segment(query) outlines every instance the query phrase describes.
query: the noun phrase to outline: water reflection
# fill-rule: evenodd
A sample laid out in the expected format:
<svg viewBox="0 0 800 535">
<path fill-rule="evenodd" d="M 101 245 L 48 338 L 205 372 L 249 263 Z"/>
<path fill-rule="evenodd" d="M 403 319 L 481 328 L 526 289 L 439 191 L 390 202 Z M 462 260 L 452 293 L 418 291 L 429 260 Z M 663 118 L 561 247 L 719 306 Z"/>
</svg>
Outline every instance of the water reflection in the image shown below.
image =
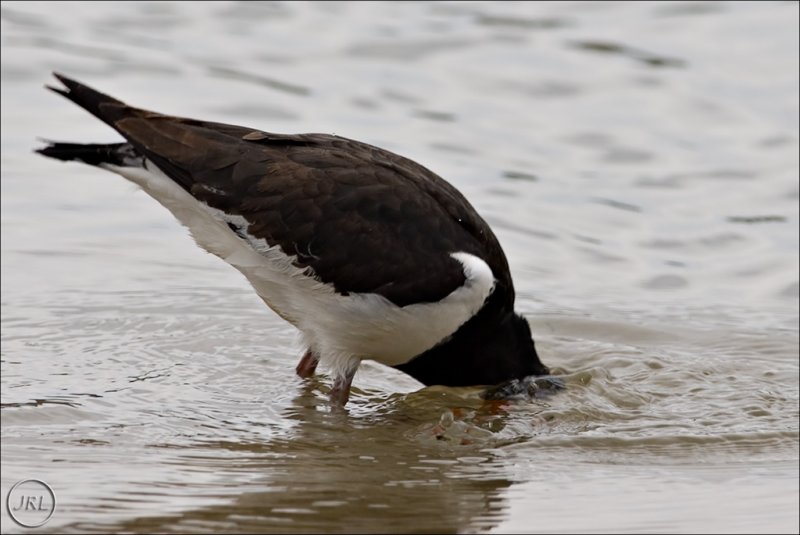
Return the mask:
<svg viewBox="0 0 800 535">
<path fill-rule="evenodd" d="M 475 442 L 439 440 L 430 424 L 431 399 L 414 401 L 398 395 L 383 400 L 378 410 L 355 416 L 329 411 L 323 393 L 315 386 L 302 389 L 281 416 L 295 423 L 289 435 L 264 442 L 216 441 L 194 443 L 175 450 L 172 444 L 163 445 L 189 467 L 201 462 L 206 470 L 246 474 L 248 483 L 215 505 L 183 511 L 179 514 L 149 515 L 113 524 L 74 523 L 66 531 L 168 531 L 181 530 L 256 532 L 380 532 L 445 533 L 485 531 L 496 525 L 507 505 L 503 493 L 513 482 L 507 466 L 485 451 L 486 439 Z M 471 420 L 479 421 L 490 416 L 496 423 L 509 417 L 499 412 L 491 417 L 476 399 Z M 476 436 L 477 425 L 466 422 L 463 436 Z M 452 393 L 443 392 L 444 396 L 457 399 Z M 461 406 L 457 412 L 469 411 Z"/>
</svg>

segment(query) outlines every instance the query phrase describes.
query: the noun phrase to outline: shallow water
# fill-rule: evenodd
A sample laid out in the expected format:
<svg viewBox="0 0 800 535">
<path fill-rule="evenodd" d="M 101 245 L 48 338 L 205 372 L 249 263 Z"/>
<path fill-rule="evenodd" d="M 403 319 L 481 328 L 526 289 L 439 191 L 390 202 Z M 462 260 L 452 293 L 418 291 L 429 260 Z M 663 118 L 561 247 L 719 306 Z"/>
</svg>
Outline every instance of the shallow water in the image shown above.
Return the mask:
<svg viewBox="0 0 800 535">
<path fill-rule="evenodd" d="M 2 493 L 26 477 L 46 480 L 56 492 L 57 510 L 45 528 L 65 532 L 798 532 L 798 3 L 206 3 L 4 4 L 2 13 Z M 568 383 L 565 392 L 537 399 L 485 404 L 475 389 L 422 388 L 411 378 L 371 363 L 361 367 L 347 414 L 330 413 L 326 402 L 327 376 L 304 384 L 292 371 L 300 355 L 292 329 L 265 308 L 237 272 L 200 250 L 162 207 L 118 177 L 75 164 L 63 165 L 31 154 L 36 136 L 77 141 L 115 141 L 114 132 L 40 87 L 55 69 L 142 107 L 284 132 L 329 131 L 389 148 L 423 163 L 458 186 L 492 225 L 507 253 L 518 291 L 518 309 L 530 319 L 542 359 Z M 2 511 L 2 532 L 23 531 Z"/>
</svg>

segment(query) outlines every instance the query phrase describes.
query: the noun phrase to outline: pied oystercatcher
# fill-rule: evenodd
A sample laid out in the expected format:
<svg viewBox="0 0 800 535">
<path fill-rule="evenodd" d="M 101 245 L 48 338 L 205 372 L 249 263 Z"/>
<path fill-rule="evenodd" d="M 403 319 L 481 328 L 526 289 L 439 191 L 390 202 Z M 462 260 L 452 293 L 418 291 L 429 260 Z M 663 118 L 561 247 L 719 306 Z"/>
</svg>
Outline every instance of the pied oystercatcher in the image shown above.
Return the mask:
<svg viewBox="0 0 800 535">
<path fill-rule="evenodd" d="M 198 245 L 240 270 L 267 305 L 301 332 L 307 351 L 295 369 L 301 377 L 311 377 L 320 361 L 329 367 L 335 380 L 329 397 L 336 406 L 347 402 L 353 377 L 363 358 L 397 368 L 427 385 L 463 386 L 488 385 L 550 373 L 537 354 L 527 320 L 514 312 L 514 289 L 506 257 L 492 230 L 459 191 L 435 173 L 410 160 L 374 146 L 330 134 L 276 134 L 252 128 L 171 116 L 136 108 L 54 72 L 65 88 L 46 87 L 74 102 L 116 130 L 126 142 L 109 144 L 50 143 L 38 153 L 58 160 L 76 160 L 117 173 L 141 187 L 188 228 Z"/>
</svg>

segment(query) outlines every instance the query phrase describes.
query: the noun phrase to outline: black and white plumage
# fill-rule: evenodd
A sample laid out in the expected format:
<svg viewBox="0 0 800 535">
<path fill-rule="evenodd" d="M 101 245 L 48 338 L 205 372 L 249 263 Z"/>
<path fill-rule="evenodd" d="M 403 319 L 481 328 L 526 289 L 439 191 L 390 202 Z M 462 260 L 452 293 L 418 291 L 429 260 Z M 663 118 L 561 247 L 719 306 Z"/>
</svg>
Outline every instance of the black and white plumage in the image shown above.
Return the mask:
<svg viewBox="0 0 800 535">
<path fill-rule="evenodd" d="M 226 261 L 244 275 L 267 305 L 301 332 L 308 350 L 296 370 L 303 377 L 313 374 L 319 361 L 331 368 L 334 379 L 331 399 L 338 404 L 346 403 L 354 373 L 364 358 L 401 369 L 423 383 L 451 386 L 490 385 L 517 378 L 550 373 L 538 358 L 527 321 L 514 312 L 514 288 L 505 255 L 489 226 L 452 185 L 419 164 L 374 146 L 329 134 L 282 135 L 244 127 L 169 116 L 135 108 L 56 73 L 66 89 L 51 88 L 114 128 L 127 142 L 112 144 L 52 143 L 36 152 L 55 159 L 80 161 L 123 175 L 165 206 L 187 228 L 201 247 Z"/>
</svg>

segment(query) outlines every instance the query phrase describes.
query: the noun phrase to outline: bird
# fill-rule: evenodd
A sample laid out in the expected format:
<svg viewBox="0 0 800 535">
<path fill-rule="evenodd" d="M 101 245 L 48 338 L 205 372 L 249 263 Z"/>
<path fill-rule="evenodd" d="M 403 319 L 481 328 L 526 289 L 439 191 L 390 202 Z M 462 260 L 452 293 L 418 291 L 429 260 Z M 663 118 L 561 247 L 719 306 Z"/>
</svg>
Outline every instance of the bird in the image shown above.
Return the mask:
<svg viewBox="0 0 800 535">
<path fill-rule="evenodd" d="M 52 73 L 63 87 L 44 86 L 73 102 L 115 130 L 125 141 L 89 144 L 43 140 L 47 145 L 35 151 L 55 160 L 80 162 L 122 175 L 160 203 L 186 228 L 199 246 L 241 272 L 267 306 L 299 331 L 304 349 L 295 370 L 302 379 L 312 378 L 321 362 L 330 372 L 329 404 L 342 408 L 348 401 L 354 376 L 362 360 L 371 360 L 404 372 L 427 386 L 484 386 L 551 374 L 538 355 L 528 321 L 514 310 L 515 292 L 507 258 L 490 226 L 454 186 L 422 165 L 382 148 L 333 134 L 278 134 L 254 128 L 167 115 L 132 106 L 58 73 Z"/>
</svg>

